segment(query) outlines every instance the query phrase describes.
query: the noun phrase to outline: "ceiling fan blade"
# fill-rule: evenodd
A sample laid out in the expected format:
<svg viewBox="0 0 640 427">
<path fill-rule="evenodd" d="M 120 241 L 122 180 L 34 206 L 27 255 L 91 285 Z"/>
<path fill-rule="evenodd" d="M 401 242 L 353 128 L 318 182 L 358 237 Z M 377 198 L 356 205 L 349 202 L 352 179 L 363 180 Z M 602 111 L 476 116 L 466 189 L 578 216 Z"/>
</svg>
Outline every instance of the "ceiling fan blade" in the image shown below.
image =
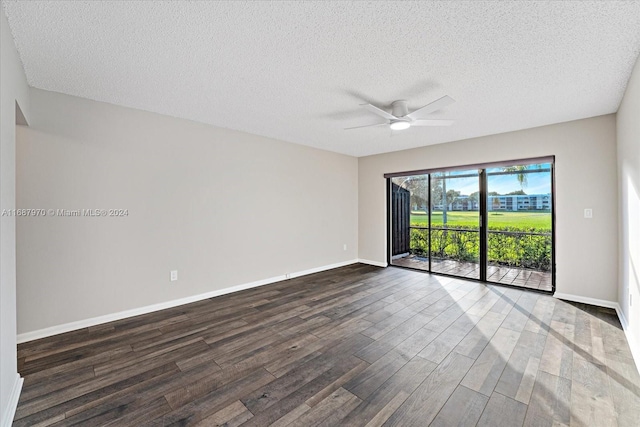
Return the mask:
<svg viewBox="0 0 640 427">
<path fill-rule="evenodd" d="M 449 126 L 455 122 L 452 120 L 438 120 L 422 119 L 418 119 L 411 122 L 411 126 Z"/>
<path fill-rule="evenodd" d="M 445 95 L 437 100 L 410 113 L 406 116 L 412 119 L 416 119 L 420 117 L 441 109 L 455 102 L 455 100 L 450 97 Z"/>
<path fill-rule="evenodd" d="M 362 128 L 375 127 L 380 126 L 387 125 L 390 123 L 381 123 L 377 124 L 367 125 L 361 126 L 346 128 L 343 129 L 345 130 L 359 129 Z"/>
<path fill-rule="evenodd" d="M 361 104 L 361 106 L 369 111 L 382 117 L 389 120 L 394 120 L 398 118 L 395 116 L 371 104 Z"/>
</svg>

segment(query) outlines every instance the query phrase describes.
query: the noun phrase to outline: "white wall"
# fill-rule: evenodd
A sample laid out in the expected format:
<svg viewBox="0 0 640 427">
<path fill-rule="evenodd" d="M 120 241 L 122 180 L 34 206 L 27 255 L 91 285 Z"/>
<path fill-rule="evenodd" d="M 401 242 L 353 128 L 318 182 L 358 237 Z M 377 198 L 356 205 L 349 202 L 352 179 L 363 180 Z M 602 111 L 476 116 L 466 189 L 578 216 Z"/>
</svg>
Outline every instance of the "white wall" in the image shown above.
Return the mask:
<svg viewBox="0 0 640 427">
<path fill-rule="evenodd" d="M 184 120 L 31 88 L 32 115 L 29 128 L 18 129 L 18 207 L 25 208 L 63 209 L 114 208 L 128 209 L 130 216 L 119 218 L 61 217 L 20 218 L 18 222 L 18 332 L 24 333 L 209 292 L 286 274 L 357 259 L 357 158 Z M 177 283 L 168 281 L 172 269 L 180 271 Z"/>
<path fill-rule="evenodd" d="M 615 115 L 609 115 L 588 119 L 409 150 L 359 158 L 359 258 L 386 263 L 386 244 L 385 173 L 552 155 L 556 155 L 556 238 L 557 292 L 613 302 L 617 301 L 617 220 L 616 142 Z M 583 219 L 583 208 L 593 208 L 593 219 Z"/>
<path fill-rule="evenodd" d="M 628 324 L 627 335 L 637 363 L 640 367 L 640 58 L 636 64 L 617 115 L 618 171 L 619 175 L 619 228 L 620 232 L 619 247 L 619 302 Z"/>
<path fill-rule="evenodd" d="M 29 117 L 28 88 L 24 72 L 13 41 L 4 11 L 0 15 L 0 209 L 15 209 L 15 145 L 16 101 L 20 106 L 23 114 Z M 15 408 L 12 399 L 16 399 L 20 384 L 17 372 L 16 343 L 16 261 L 15 238 L 15 217 L 2 216 L 0 220 L 0 423 L 9 422 Z"/>
</svg>

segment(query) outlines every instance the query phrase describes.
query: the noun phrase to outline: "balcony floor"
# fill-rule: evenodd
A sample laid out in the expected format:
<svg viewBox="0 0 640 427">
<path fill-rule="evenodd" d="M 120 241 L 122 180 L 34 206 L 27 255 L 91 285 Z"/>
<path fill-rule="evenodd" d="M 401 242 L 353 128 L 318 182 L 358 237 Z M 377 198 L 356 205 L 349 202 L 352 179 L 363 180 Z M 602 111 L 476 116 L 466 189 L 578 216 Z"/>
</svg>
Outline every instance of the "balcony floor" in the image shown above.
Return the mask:
<svg viewBox="0 0 640 427">
<path fill-rule="evenodd" d="M 547 291 L 552 291 L 552 277 L 551 272 L 521 268 L 501 266 L 494 266 L 490 265 L 487 272 L 488 276 L 486 281 L 497 283 Z M 480 279 L 480 265 L 477 263 L 434 258 L 432 261 L 432 272 L 453 275 L 461 277 Z M 405 257 L 394 259 L 392 265 L 412 268 L 427 271 L 429 262 L 428 258 L 420 257 L 413 255 L 409 255 Z"/>
</svg>

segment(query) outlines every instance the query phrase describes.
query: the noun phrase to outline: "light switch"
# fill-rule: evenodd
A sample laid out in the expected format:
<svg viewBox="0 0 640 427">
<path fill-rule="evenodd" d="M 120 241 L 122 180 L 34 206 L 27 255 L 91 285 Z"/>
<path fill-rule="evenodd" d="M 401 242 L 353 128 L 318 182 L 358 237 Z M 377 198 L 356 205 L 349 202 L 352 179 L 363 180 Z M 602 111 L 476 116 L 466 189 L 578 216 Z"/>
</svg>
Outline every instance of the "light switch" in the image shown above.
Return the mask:
<svg viewBox="0 0 640 427">
<path fill-rule="evenodd" d="M 593 217 L 592 210 L 591 208 L 586 208 L 588 209 L 584 209 L 584 218 L 592 219 L 591 218 Z"/>
</svg>

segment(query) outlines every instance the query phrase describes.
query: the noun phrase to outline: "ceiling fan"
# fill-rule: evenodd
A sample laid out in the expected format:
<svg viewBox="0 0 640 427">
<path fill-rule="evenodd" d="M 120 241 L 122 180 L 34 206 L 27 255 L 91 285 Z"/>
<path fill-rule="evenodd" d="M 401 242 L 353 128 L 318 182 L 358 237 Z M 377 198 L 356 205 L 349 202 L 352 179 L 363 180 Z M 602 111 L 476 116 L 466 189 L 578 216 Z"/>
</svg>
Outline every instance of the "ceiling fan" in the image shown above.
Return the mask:
<svg viewBox="0 0 640 427">
<path fill-rule="evenodd" d="M 362 107 L 375 114 L 376 114 L 388 120 L 384 123 L 346 128 L 345 130 L 382 126 L 388 125 L 392 130 L 402 130 L 407 129 L 412 126 L 448 126 L 452 124 L 453 120 L 422 119 L 417 117 L 425 115 L 443 108 L 455 102 L 455 100 L 448 96 L 443 96 L 437 100 L 410 113 L 408 112 L 407 101 L 403 100 L 396 101 L 391 104 L 392 110 L 391 114 L 384 110 L 371 104 L 361 104 Z"/>
</svg>

